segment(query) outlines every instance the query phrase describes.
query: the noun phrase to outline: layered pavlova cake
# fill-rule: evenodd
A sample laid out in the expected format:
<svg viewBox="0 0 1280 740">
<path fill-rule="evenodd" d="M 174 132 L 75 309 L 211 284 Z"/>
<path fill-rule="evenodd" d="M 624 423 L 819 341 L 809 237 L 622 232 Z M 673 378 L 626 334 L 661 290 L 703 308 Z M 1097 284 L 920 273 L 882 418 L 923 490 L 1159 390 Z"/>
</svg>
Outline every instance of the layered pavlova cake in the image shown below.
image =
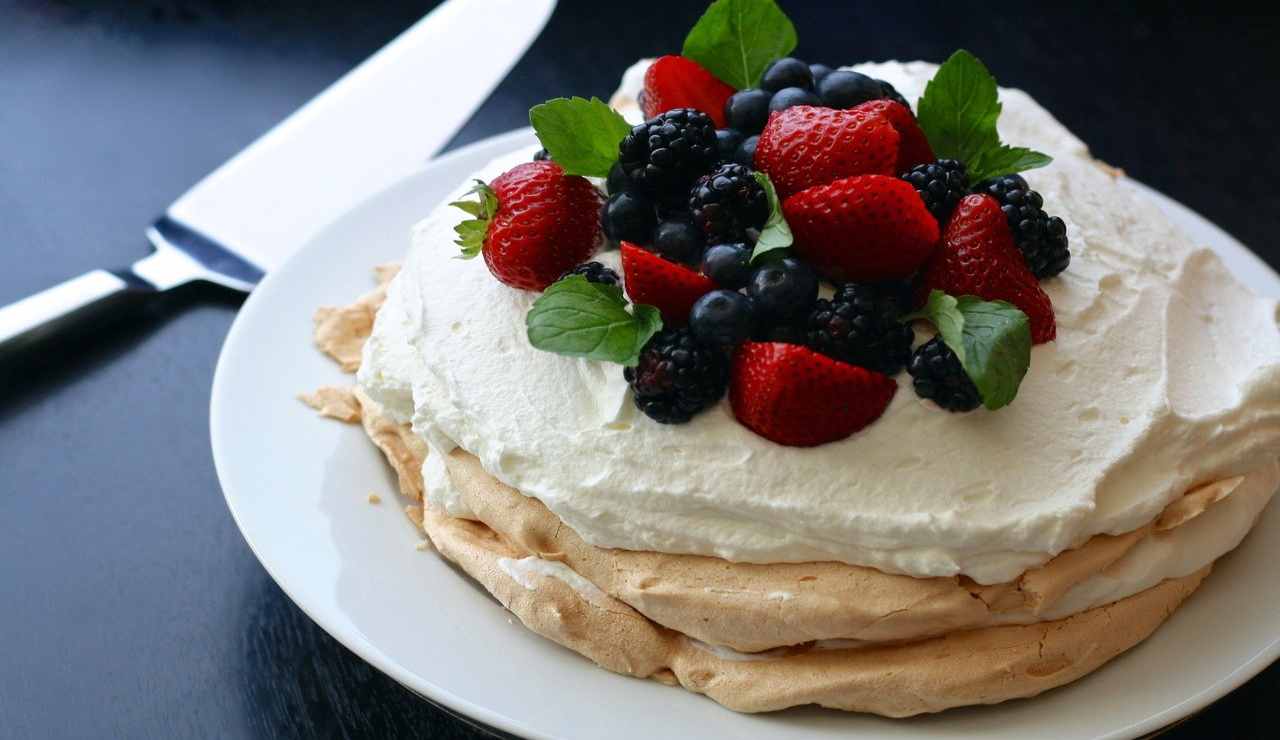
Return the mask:
<svg viewBox="0 0 1280 740">
<path fill-rule="evenodd" d="M 1280 342 L 1276 301 L 1256 298 L 1024 92 L 999 89 L 981 61 L 959 51 L 942 65 L 888 62 L 835 70 L 791 57 L 796 32 L 772 0 L 716 0 L 688 36 L 682 53 L 635 64 L 611 101 L 560 98 L 533 108 L 530 119 L 543 146 L 493 161 L 415 228 L 404 268 L 354 305 L 317 314 L 317 342 L 359 375 L 354 389 L 325 389 L 305 399 L 330 416 L 361 421 L 396 470 L 412 516 L 436 550 L 479 581 L 530 628 L 613 671 L 680 685 L 742 712 L 807 704 L 901 716 L 1035 695 L 1092 671 L 1152 633 L 1248 533 L 1280 482 Z"/>
</svg>

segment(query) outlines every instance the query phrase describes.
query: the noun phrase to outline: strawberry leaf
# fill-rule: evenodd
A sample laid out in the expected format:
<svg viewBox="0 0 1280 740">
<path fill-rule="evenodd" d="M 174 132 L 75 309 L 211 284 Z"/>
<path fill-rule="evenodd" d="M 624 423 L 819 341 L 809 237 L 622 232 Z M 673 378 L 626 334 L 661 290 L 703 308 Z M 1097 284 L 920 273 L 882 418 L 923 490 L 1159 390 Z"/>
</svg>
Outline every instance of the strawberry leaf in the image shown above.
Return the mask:
<svg viewBox="0 0 1280 740">
<path fill-rule="evenodd" d="M 974 383 L 987 409 L 996 410 L 1012 402 L 1029 367 L 1031 346 L 1030 322 L 1022 311 L 1003 301 L 985 301 L 975 296 L 967 295 L 956 298 L 938 290 L 933 290 L 924 308 L 906 316 L 902 320 L 926 319 L 933 323 L 945 344 L 955 353 L 966 373 Z"/>
<path fill-rule="evenodd" d="M 767 66 L 773 61 L 790 53 L 797 46 L 797 35 L 794 25 L 774 0 L 715 0 L 690 31 L 684 42 L 682 55 L 698 63 L 719 79 L 737 89 L 755 87 Z"/>
<path fill-rule="evenodd" d="M 540 141 L 553 160 L 563 168 L 566 174 L 599 177 L 605 177 L 618 158 L 620 141 L 630 132 L 631 127 L 622 116 L 598 98 L 593 97 L 589 100 L 579 97 L 553 99 L 530 109 L 529 119 Z"/>
<path fill-rule="evenodd" d="M 957 159 L 965 163 L 969 171 L 970 180 L 975 183 L 992 177 L 1045 166 L 1053 160 L 1050 156 L 1024 148 L 1012 148 L 1001 143 L 997 130 L 997 120 L 1002 110 L 995 78 L 977 57 L 963 49 L 955 52 L 937 71 L 917 104 L 917 119 L 937 157 Z"/>
<path fill-rule="evenodd" d="M 480 180 L 475 180 L 475 185 L 463 196 L 476 195 L 477 200 L 460 200 L 448 204 L 459 209 L 473 217 L 457 224 L 454 229 L 458 237 L 455 241 L 461 248 L 460 258 L 469 259 L 476 257 L 481 253 L 490 220 L 496 212 L 498 205 L 496 194 L 487 184 Z"/>
<path fill-rule="evenodd" d="M 751 260 L 754 261 L 769 252 L 790 247 L 793 242 L 793 236 L 789 225 L 785 219 L 777 193 L 774 186 L 766 173 L 758 171 L 753 174 L 765 191 L 769 206 L 769 215 L 759 236 L 752 253 Z"/>
<path fill-rule="evenodd" d="M 531 345 L 538 349 L 568 356 L 633 365 L 638 361 L 640 352 L 651 337 L 662 328 L 662 320 L 656 307 L 641 304 L 633 305 L 630 312 L 620 287 L 591 282 L 579 275 L 572 275 L 553 284 L 535 301 L 526 318 L 527 334 Z"/>
</svg>

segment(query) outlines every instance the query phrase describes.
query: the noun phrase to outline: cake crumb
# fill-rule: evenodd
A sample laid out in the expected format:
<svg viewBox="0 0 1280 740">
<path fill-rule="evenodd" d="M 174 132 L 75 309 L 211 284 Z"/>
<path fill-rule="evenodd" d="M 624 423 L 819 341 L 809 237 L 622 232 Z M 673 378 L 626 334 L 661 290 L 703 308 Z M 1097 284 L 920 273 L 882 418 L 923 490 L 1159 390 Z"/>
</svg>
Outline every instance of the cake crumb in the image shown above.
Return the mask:
<svg viewBox="0 0 1280 740">
<path fill-rule="evenodd" d="M 424 539 L 415 544 L 415 550 L 420 551 L 426 551 L 430 549 L 430 542 Z"/>
<path fill-rule="evenodd" d="M 382 502 L 382 498 L 378 494 L 374 493 L 369 493 L 367 499 L 370 504 L 379 504 Z"/>
</svg>

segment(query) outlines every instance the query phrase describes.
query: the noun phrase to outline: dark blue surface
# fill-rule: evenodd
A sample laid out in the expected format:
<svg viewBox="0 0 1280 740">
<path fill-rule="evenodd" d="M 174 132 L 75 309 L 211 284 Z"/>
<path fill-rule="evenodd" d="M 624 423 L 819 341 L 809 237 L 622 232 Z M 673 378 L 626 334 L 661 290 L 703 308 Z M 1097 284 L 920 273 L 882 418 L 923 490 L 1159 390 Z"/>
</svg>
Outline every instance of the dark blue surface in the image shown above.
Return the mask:
<svg viewBox="0 0 1280 740">
<path fill-rule="evenodd" d="M 308 620 L 267 577 L 239 536 L 223 504 L 209 453 L 206 410 L 214 362 L 239 301 L 215 290 L 192 288 L 153 306 L 124 325 L 56 347 L 0 387 L 0 737 L 421 736 L 467 739 L 476 735 L 355 658 Z M 145 2 L 0 0 L 0 305 L 92 268 L 124 266 L 145 253 L 142 229 L 181 192 L 424 13 L 430 2 Z M 1026 88 L 1109 161 L 1222 224 L 1274 265 L 1280 265 L 1276 89 L 1280 89 L 1277 18 L 1146 3 L 1079 14 L 1019 2 L 979 11 L 953 3 L 821 3 L 784 0 L 801 33 L 800 54 L 810 61 L 944 57 L 958 45 L 979 53 L 1005 84 Z M 698 3 L 563 0 L 545 35 L 456 140 L 454 146 L 525 124 L 528 106 L 558 94 L 608 95 L 624 66 L 639 56 L 674 51 L 699 10 Z M 1276 666 L 1167 737 L 1271 737 L 1280 671 Z"/>
</svg>

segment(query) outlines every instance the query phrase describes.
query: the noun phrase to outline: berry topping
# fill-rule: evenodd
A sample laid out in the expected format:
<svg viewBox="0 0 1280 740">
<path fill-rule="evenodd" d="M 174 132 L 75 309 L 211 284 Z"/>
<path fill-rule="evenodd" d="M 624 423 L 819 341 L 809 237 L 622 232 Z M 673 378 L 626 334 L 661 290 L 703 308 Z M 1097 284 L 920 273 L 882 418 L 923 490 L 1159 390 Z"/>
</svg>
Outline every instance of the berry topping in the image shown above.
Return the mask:
<svg viewBox="0 0 1280 740">
<path fill-rule="evenodd" d="M 695 179 L 708 171 L 717 159 L 717 143 L 714 123 L 706 114 L 689 108 L 677 108 L 663 113 L 633 128 L 621 142 L 619 159 L 624 171 L 634 184 L 665 199 L 685 198 L 689 188 Z"/>
<path fill-rule="evenodd" d="M 769 202 L 765 191 L 752 170 L 743 165 L 730 163 L 722 165 L 697 181 L 689 196 L 689 207 L 694 223 L 705 235 L 708 243 L 740 242 L 744 240 L 748 229 L 761 229 L 769 216 Z"/>
<path fill-rule="evenodd" d="M 756 433 L 779 444 L 794 446 L 815 446 L 847 437 L 871 423 L 883 413 L 897 389 L 895 381 L 883 374 L 837 361 L 798 345 L 770 342 L 747 342 L 740 346 L 734 356 L 730 394 L 731 408 L 739 422 Z"/>
<path fill-rule="evenodd" d="M 936 289 L 954 296 L 974 295 L 989 301 L 1001 300 L 1012 304 L 1026 314 L 1030 323 L 1032 340 L 1037 344 L 1054 340 L 1056 327 L 1052 305 L 1019 252 L 998 201 L 991 196 L 976 194 L 962 198 L 944 229 L 941 244 L 916 278 L 916 304 L 923 304 L 930 291 Z"/>
<path fill-rule="evenodd" d="M 698 298 L 716 288 L 715 284 L 708 278 L 688 268 L 667 260 L 627 241 L 621 244 L 621 259 L 626 292 L 633 302 L 658 307 L 667 326 L 683 326 L 687 324 L 691 308 Z"/>
<path fill-rule="evenodd" d="M 674 109 L 689 108 L 701 111 L 707 115 L 720 127 L 725 127 L 724 110 L 725 102 L 734 92 L 733 88 L 715 77 L 707 70 L 692 60 L 682 56 L 668 55 L 659 58 L 652 63 L 645 73 L 642 105 L 645 117 L 650 118 Z"/>
<path fill-rule="evenodd" d="M 699 343 L 687 329 L 666 329 L 651 338 L 642 351 L 636 366 L 625 368 L 624 376 L 634 392 L 634 404 L 645 414 L 659 423 L 672 424 L 687 422 L 696 414 L 715 403 L 724 395 L 729 380 L 729 363 L 724 351 Z"/>
<path fill-rule="evenodd" d="M 551 156 L 547 149 L 542 148 L 533 154 L 532 161 L 551 161 Z"/>
<path fill-rule="evenodd" d="M 897 178 L 880 175 L 861 175 L 810 188 L 785 199 L 783 210 L 793 233 L 795 251 L 825 276 L 836 281 L 872 282 L 907 278 L 918 269 L 936 247 L 939 235 L 938 225 L 910 184 Z"/>
<path fill-rule="evenodd" d="M 838 109 L 847 109 L 868 101 L 884 98 L 884 91 L 880 81 L 863 74 L 848 70 L 836 70 L 827 75 L 817 86 L 817 93 L 826 107 Z"/>
<path fill-rule="evenodd" d="M 694 303 L 690 313 L 689 325 L 694 336 L 703 343 L 714 346 L 733 347 L 747 339 L 752 332 L 754 321 L 754 308 L 751 299 L 736 291 L 718 289 L 705 294 Z"/>
<path fill-rule="evenodd" d="M 739 146 L 733 158 L 733 162 L 749 167 L 754 167 L 754 161 L 758 145 L 759 135 L 752 135 L 743 140 Z"/>
<path fill-rule="evenodd" d="M 582 176 L 566 176 L 560 165 L 549 161 L 522 163 L 498 177 L 489 185 L 479 184 L 473 192 L 479 195 L 479 201 L 460 201 L 453 204 L 473 216 L 456 227 L 463 256 L 469 258 L 481 253 L 491 273 L 504 284 L 520 289 L 541 290 L 558 279 L 563 273 L 589 258 L 601 245 L 600 207 L 602 198 L 598 190 Z"/>
<path fill-rule="evenodd" d="M 724 113 L 727 125 L 748 134 L 758 134 L 763 128 L 767 121 L 772 93 L 758 88 L 753 88 L 736 92 L 726 101 Z"/>
<path fill-rule="evenodd" d="M 819 83 L 834 70 L 831 67 L 823 64 L 816 63 L 808 65 L 815 85 Z"/>
<path fill-rule="evenodd" d="M 809 106 L 797 106 L 772 115 L 761 135 L 755 158 L 756 168 L 768 174 L 782 199 L 804 189 L 854 175 L 870 174 L 895 175 L 900 136 L 887 119 L 880 115 L 864 112 L 835 110 Z"/>
<path fill-rule="evenodd" d="M 806 89 L 812 89 L 814 82 L 814 77 L 810 67 L 800 60 L 793 57 L 783 57 L 770 64 L 765 70 L 761 78 L 760 87 L 767 91 L 777 92 L 785 88 L 794 87 Z"/>
<path fill-rule="evenodd" d="M 966 168 L 963 163 L 952 159 L 943 159 L 933 162 L 915 166 L 902 175 L 902 179 L 911 184 L 917 192 L 927 208 L 940 224 L 945 224 L 955 206 L 968 193 L 969 185 Z"/>
<path fill-rule="evenodd" d="M 620 278 L 616 271 L 596 261 L 592 261 L 580 265 L 563 274 L 559 279 L 563 279 L 575 275 L 580 275 L 590 282 L 617 286 L 620 282 Z"/>
<path fill-rule="evenodd" d="M 953 412 L 968 412 L 978 407 L 982 403 L 979 391 L 964 370 L 957 356 L 939 337 L 935 337 L 917 349 L 911 357 L 908 370 L 913 380 L 913 386 L 918 396 L 932 400 L 945 410 Z"/>
<path fill-rule="evenodd" d="M 762 317 L 770 319 L 793 319 L 807 315 L 816 301 L 818 292 L 818 276 L 809 265 L 794 258 L 788 257 L 767 263 L 754 271 L 748 285 L 748 292 Z"/>
<path fill-rule="evenodd" d="M 628 189 L 631 184 L 619 162 L 615 162 L 609 171 L 606 180 L 606 192 L 610 195 L 614 195 Z"/>
<path fill-rule="evenodd" d="M 605 236 L 612 242 L 630 241 L 647 243 L 652 235 L 655 224 L 654 208 L 648 199 L 641 195 L 624 191 L 612 195 L 605 204 L 601 218 Z"/>
<path fill-rule="evenodd" d="M 716 133 L 717 149 L 717 159 L 723 162 L 732 161 L 738 149 L 745 137 L 741 131 L 731 128 L 717 129 Z"/>
<path fill-rule="evenodd" d="M 896 90 L 892 84 L 882 80 L 878 80 L 881 88 L 881 97 L 887 100 L 891 100 L 898 103 L 910 111 L 911 107 L 907 100 Z"/>
<path fill-rule="evenodd" d="M 924 133 L 907 107 L 892 100 L 876 100 L 860 104 L 852 109 L 881 115 L 889 121 L 899 135 L 899 148 L 894 174 L 901 174 L 920 164 L 935 161 L 935 155 Z"/>
<path fill-rule="evenodd" d="M 890 375 L 898 373 L 909 361 L 914 334 L 910 324 L 898 320 L 910 310 L 910 287 L 905 283 L 892 282 L 875 284 L 847 283 L 840 287 L 830 300 L 820 298 L 808 319 L 807 339 L 810 347 L 833 358 Z"/>
<path fill-rule="evenodd" d="M 1061 218 L 1048 216 L 1043 209 L 1043 201 L 1039 193 L 1030 189 L 1024 178 L 1016 174 L 986 180 L 977 186 L 974 191 L 990 195 L 999 202 L 1014 236 L 1014 240 L 1035 276 L 1041 280 L 1055 276 L 1067 268 L 1070 258 L 1065 224 Z"/>
<path fill-rule="evenodd" d="M 729 243 L 714 245 L 708 248 L 703 255 L 701 268 L 703 273 L 719 285 L 734 290 L 745 288 L 752 274 L 751 261 L 752 250 L 746 243 Z"/>
<path fill-rule="evenodd" d="M 817 95 L 810 90 L 798 87 L 787 87 L 774 94 L 769 104 L 769 112 L 777 112 L 799 105 L 812 106 L 821 106 L 821 101 Z"/>
<path fill-rule="evenodd" d="M 687 220 L 672 220 L 659 223 L 653 234 L 653 251 L 671 261 L 696 264 L 701 259 L 704 245 L 703 236 L 699 229 Z"/>
</svg>

